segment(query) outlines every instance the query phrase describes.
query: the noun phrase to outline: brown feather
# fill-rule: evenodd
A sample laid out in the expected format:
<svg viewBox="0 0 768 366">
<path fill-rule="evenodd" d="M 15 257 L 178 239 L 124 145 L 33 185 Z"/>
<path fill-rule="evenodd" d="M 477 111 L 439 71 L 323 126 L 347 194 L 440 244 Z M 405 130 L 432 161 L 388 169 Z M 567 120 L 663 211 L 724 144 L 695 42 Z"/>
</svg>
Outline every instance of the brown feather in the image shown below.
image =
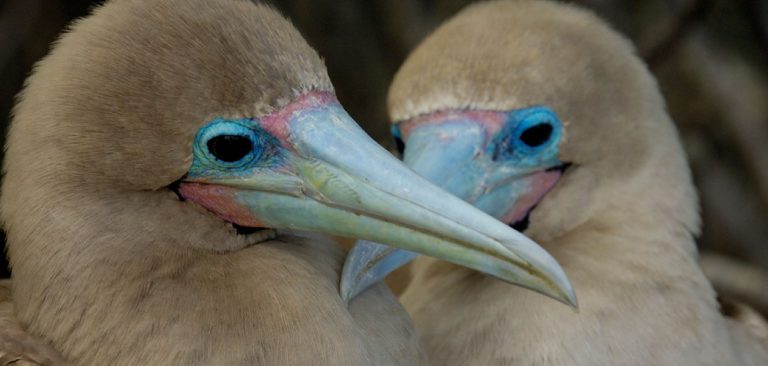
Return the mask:
<svg viewBox="0 0 768 366">
<path fill-rule="evenodd" d="M 580 313 L 547 298 L 458 267 L 427 258 L 418 258 L 412 266 L 414 279 L 400 298 L 414 319 L 433 365 L 766 365 L 768 361 L 746 355 L 720 312 L 713 289 L 698 267 L 694 239 L 700 224 L 696 195 L 680 142 L 654 79 L 636 55 L 630 43 L 590 13 L 570 5 L 542 1 L 510 0 L 475 4 L 441 26 L 412 53 L 397 74 L 390 90 L 389 105 L 392 120 L 399 121 L 439 110 L 462 108 L 509 110 L 546 104 L 556 111 L 565 124 L 565 141 L 560 148 L 560 160 L 573 164 L 552 191 L 547 194 L 532 213 L 526 234 L 544 246 L 563 265 L 579 297 Z"/>
<path fill-rule="evenodd" d="M 237 0 L 115 0 L 95 10 L 92 16 L 76 22 L 37 66 L 20 97 L 9 133 L 1 204 L 1 218 L 8 235 L 8 252 L 13 272 L 15 314 L 26 333 L 50 344 L 74 365 L 345 365 L 418 364 L 422 356 L 410 320 L 390 292 L 381 285 L 346 307 L 337 293 L 343 253 L 334 242 L 319 236 L 299 236 L 287 232 L 265 243 L 263 237 L 238 235 L 233 227 L 205 210 L 180 200 L 167 187 L 182 177 L 190 166 L 194 133 L 214 117 L 233 118 L 258 117 L 275 110 L 309 90 L 333 91 L 322 61 L 289 22 L 268 6 Z"/>
<path fill-rule="evenodd" d="M 16 320 L 11 294 L 11 280 L 2 280 L 0 283 L 0 365 L 29 366 L 61 366 L 66 364 L 59 354 L 55 350 L 40 339 L 36 339 L 25 332 L 21 327 Z"/>
</svg>

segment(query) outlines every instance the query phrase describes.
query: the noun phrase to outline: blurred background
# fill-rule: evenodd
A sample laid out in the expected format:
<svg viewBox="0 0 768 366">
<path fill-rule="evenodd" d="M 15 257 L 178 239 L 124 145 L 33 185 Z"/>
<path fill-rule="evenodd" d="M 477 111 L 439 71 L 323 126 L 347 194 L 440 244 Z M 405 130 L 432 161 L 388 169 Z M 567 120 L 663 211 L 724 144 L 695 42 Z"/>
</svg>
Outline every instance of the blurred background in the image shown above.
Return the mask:
<svg viewBox="0 0 768 366">
<path fill-rule="evenodd" d="M 658 79 L 672 116 L 679 128 L 693 168 L 695 180 L 700 192 L 704 229 L 699 241 L 705 267 L 721 293 L 749 302 L 768 315 L 768 147 L 768 0 L 582 0 L 573 2 L 592 9 L 635 42 L 638 52 Z M 472 2 L 468 0 L 272 0 L 273 4 L 289 17 L 324 58 L 341 102 L 372 136 L 385 146 L 390 147 L 385 103 L 388 84 L 409 51 L 438 24 Z M 0 136 L 4 138 L 15 96 L 20 90 L 34 63 L 46 54 L 51 43 L 70 21 L 87 14 L 91 8 L 103 1 L 73 0 L 0 0 Z M 8 276 L 4 263 L 0 263 L 0 275 Z"/>
</svg>

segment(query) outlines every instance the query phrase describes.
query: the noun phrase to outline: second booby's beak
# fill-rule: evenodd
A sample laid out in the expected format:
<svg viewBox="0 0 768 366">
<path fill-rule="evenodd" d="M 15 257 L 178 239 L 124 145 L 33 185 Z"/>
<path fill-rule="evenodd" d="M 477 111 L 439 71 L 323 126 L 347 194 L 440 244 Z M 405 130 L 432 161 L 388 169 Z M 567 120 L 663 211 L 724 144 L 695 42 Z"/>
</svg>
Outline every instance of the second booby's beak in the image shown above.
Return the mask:
<svg viewBox="0 0 768 366">
<path fill-rule="evenodd" d="M 549 108 L 539 106 L 511 111 L 441 111 L 419 117 L 393 126 L 393 133 L 401 148 L 406 165 L 425 178 L 458 197 L 515 228 L 524 230 L 529 212 L 560 178 L 564 164 L 557 159 L 559 145 L 563 138 L 562 125 L 554 112 Z M 343 298 L 352 298 L 393 271 L 415 258 L 418 254 L 367 241 L 358 241 L 350 252 L 342 274 L 341 289 Z"/>
<path fill-rule="evenodd" d="M 574 292 L 563 270 L 549 254 L 528 238 L 430 183 L 411 171 L 366 135 L 329 93 L 311 93 L 300 98 L 274 114 L 257 120 L 216 120 L 201 129 L 195 143 L 194 160 L 187 177 L 179 186 L 182 196 L 203 206 L 225 219 L 241 226 L 304 230 L 375 241 L 449 261 L 540 292 L 571 305 L 576 303 Z"/>
</svg>

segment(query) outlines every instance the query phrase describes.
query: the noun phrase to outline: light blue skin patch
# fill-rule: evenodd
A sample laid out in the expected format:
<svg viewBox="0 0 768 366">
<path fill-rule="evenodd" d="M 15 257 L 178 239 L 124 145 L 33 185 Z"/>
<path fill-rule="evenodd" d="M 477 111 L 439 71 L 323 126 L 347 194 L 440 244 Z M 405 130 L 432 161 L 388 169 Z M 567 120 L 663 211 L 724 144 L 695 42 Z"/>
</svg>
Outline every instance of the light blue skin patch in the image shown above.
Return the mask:
<svg viewBox="0 0 768 366">
<path fill-rule="evenodd" d="M 243 225 L 307 231 L 364 239 L 388 244 L 448 261 L 538 291 L 575 307 L 576 301 L 573 289 L 560 265 L 542 248 L 528 238 L 434 185 L 405 166 L 367 136 L 338 104 L 306 103 L 310 106 L 267 120 L 216 120 L 202 128 L 195 143 L 193 164 L 180 189 L 181 194 L 229 221 Z M 278 135 L 272 135 L 264 125 L 273 127 Z M 215 187 L 204 187 L 198 184 L 209 184 Z"/>
<path fill-rule="evenodd" d="M 342 166 L 356 173 L 359 178 L 363 179 L 368 183 L 391 194 L 407 199 L 411 198 L 415 192 L 422 192 L 423 188 L 417 186 L 425 180 L 401 164 L 392 164 L 380 165 L 375 163 L 386 161 L 392 158 L 391 154 L 385 149 L 376 143 L 356 124 L 338 104 L 330 104 L 319 108 L 303 111 L 292 119 L 291 123 L 292 139 L 295 143 L 294 148 L 303 156 L 309 156 L 335 166 Z M 318 119 L 324 121 L 323 125 L 317 124 Z M 344 150 L 337 149 L 344 146 Z"/>
<path fill-rule="evenodd" d="M 434 184 L 403 164 L 382 164 L 392 158 L 389 152 L 367 136 L 363 130 L 336 104 L 331 104 L 321 108 L 305 111 L 291 120 L 291 139 L 295 148 L 301 156 L 309 156 L 332 166 L 339 167 L 355 172 L 355 176 L 367 184 L 391 195 L 410 202 L 418 202 L 440 216 L 483 231 L 494 237 L 502 238 L 509 235 L 497 223 L 486 221 L 485 217 L 476 216 L 456 209 L 457 205 L 464 206 L 465 202 L 451 195 L 445 195 L 442 189 L 433 189 Z M 317 120 L 324 120 L 323 125 L 318 125 Z M 344 150 L 338 150 L 335 146 L 344 146 Z"/>
<path fill-rule="evenodd" d="M 404 163 L 416 172 L 447 191 L 477 207 L 492 216 L 499 218 L 504 215 L 529 188 L 526 182 L 519 179 L 529 174 L 563 164 L 557 158 L 559 150 L 558 146 L 562 138 L 562 124 L 553 110 L 543 106 L 537 106 L 508 112 L 508 120 L 485 147 L 485 129 L 480 122 L 468 120 L 457 120 L 436 124 L 428 124 L 416 127 L 410 132 L 404 155 Z M 355 259 L 346 261 L 342 274 L 341 291 L 342 298 L 348 301 L 367 288 L 383 279 L 393 271 L 416 258 L 419 254 L 367 241 L 359 240 L 348 255 Z M 551 129 L 548 139 L 539 145 L 531 146 L 523 142 L 523 133 L 532 127 L 546 123 Z M 393 125 L 393 135 L 399 137 L 399 129 Z"/>
<path fill-rule="evenodd" d="M 261 209 L 266 206 L 263 192 L 286 196 L 312 205 L 311 200 L 375 217 L 386 215 L 403 218 L 406 222 L 418 222 L 437 231 L 433 233 L 462 240 L 476 240 L 477 231 L 481 230 L 487 233 L 487 238 L 509 238 L 509 233 L 503 230 L 491 220 L 457 208 L 467 204 L 443 191 L 392 158 L 391 154 L 370 138 L 336 102 L 294 112 L 286 123 L 286 141 L 279 140 L 261 127 L 256 120 L 216 120 L 201 129 L 196 138 L 193 163 L 188 175 L 189 179 L 200 182 L 213 182 L 241 188 L 234 196 L 258 218 L 274 216 L 274 212 L 265 212 Z M 252 138 L 254 150 L 236 162 L 222 162 L 208 151 L 207 144 L 212 138 L 224 135 L 237 135 Z M 298 213 L 293 221 L 302 225 L 288 225 L 294 229 L 314 222 L 317 216 L 307 211 Z M 459 222 L 468 226 L 458 227 L 449 224 Z M 406 203 L 414 207 L 403 212 Z"/>
<path fill-rule="evenodd" d="M 274 169 L 284 165 L 286 155 L 284 149 L 277 139 L 259 125 L 257 121 L 250 119 L 215 119 L 200 129 L 197 134 L 193 146 L 193 162 L 188 173 L 188 178 L 234 178 L 252 176 L 256 170 Z M 230 162 L 221 161 L 210 152 L 207 145 L 212 138 L 226 135 L 248 137 L 252 143 L 251 151 L 242 158 L 236 161 Z"/>
</svg>

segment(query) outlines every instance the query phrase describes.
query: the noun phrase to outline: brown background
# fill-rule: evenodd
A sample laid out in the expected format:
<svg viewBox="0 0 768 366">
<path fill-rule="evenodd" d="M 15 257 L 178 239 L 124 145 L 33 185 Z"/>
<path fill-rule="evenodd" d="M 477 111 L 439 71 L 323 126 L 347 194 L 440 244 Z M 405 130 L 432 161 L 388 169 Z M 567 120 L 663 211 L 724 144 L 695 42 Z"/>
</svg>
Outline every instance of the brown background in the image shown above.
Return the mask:
<svg viewBox="0 0 768 366">
<path fill-rule="evenodd" d="M 575 2 L 593 9 L 636 43 L 639 53 L 649 64 L 658 79 L 669 104 L 670 112 L 680 128 L 700 192 L 705 226 L 699 242 L 703 249 L 743 261 L 739 266 L 768 269 L 768 104 L 768 0 L 584 0 Z M 436 25 L 472 1 L 466 0 L 274 0 L 273 4 L 289 17 L 325 59 L 341 101 L 370 134 L 387 147 L 390 143 L 386 127 L 385 97 L 388 83 L 407 53 Z M 0 127 L 3 137 L 14 98 L 35 61 L 45 55 L 52 41 L 72 19 L 85 15 L 98 1 L 76 0 L 0 0 Z"/>
</svg>

